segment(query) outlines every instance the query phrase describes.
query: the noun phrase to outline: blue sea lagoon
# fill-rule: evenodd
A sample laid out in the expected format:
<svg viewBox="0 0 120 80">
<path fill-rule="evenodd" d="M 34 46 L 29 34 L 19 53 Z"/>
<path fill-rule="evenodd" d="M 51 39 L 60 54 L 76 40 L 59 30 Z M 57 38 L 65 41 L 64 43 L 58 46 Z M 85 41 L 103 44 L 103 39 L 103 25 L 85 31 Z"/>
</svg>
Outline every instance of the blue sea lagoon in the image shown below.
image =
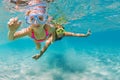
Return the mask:
<svg viewBox="0 0 120 80">
<path fill-rule="evenodd" d="M 120 80 L 120 0 L 56 0 L 53 3 L 49 4 L 48 14 L 49 14 L 55 18 L 64 17 L 67 21 L 67 22 L 64 26 L 67 32 L 68 31 L 69 31 L 77 33 L 86 33 L 88 29 L 90 29 L 92 33 L 89 37 L 80 37 L 82 38 L 74 37 L 66 37 L 59 41 L 54 42 L 48 49 L 42 57 L 38 60 L 37 61 L 32 59 L 32 56 L 40 52 L 40 50 L 35 50 L 35 45 L 32 39 L 28 37 L 26 37 L 12 41 L 8 41 L 8 30 L 7 23 L 11 17 L 15 17 L 18 16 L 18 17 L 23 23 L 20 28 L 19 30 L 28 26 L 25 22 L 24 13 L 22 12 L 18 12 L 8 8 L 12 7 L 7 5 L 6 4 L 3 0 L 0 0 L 0 80 Z M 44 43 L 41 44 L 44 45 Z"/>
</svg>

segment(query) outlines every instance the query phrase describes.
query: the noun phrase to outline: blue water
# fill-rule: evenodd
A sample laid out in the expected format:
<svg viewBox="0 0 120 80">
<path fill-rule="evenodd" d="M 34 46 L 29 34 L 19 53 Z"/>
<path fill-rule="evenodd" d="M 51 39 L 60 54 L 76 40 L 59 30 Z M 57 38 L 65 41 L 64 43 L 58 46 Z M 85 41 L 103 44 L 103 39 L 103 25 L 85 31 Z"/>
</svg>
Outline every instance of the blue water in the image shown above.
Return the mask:
<svg viewBox="0 0 120 80">
<path fill-rule="evenodd" d="M 21 28 L 20 29 L 24 28 L 26 26 L 24 18 L 24 14 L 21 12 L 8 11 L 8 10 L 5 5 L 5 3 L 1 0 L 0 3 L 0 57 L 0 80 L 120 80 L 120 0 L 56 0 L 55 3 L 50 4 L 49 7 L 50 7 L 48 13 L 56 18 L 64 15 L 68 21 L 68 23 L 64 25 L 67 32 L 68 31 L 83 33 L 86 33 L 87 29 L 90 28 L 92 32 L 91 36 L 90 36 L 86 38 L 66 37 L 64 38 L 60 41 L 54 42 L 40 59 L 36 61 L 32 59 L 32 56 L 40 52 L 37 49 L 36 51 L 34 42 L 29 38 L 27 37 L 23 38 L 13 41 L 9 41 L 7 37 L 8 30 L 7 25 L 8 20 L 12 17 L 18 16 L 21 21 L 22 19 L 23 23 L 23 24 Z"/>
</svg>

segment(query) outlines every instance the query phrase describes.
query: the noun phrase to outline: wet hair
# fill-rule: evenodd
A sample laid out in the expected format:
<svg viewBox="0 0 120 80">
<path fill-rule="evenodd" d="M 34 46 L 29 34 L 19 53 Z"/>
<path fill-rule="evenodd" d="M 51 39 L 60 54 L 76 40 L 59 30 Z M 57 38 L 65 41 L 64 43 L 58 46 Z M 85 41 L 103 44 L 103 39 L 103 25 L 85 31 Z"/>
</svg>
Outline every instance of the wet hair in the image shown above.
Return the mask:
<svg viewBox="0 0 120 80">
<path fill-rule="evenodd" d="M 28 1 L 30 0 L 20 0 L 22 1 L 15 0 L 11 0 L 8 2 L 15 4 L 17 4 L 18 2 L 19 6 L 27 6 L 28 5 Z"/>
<path fill-rule="evenodd" d="M 48 2 L 46 3 L 54 2 L 54 0 L 50 1 L 52 0 L 42 0 L 44 1 Z"/>
<path fill-rule="evenodd" d="M 17 4 L 17 1 L 15 0 L 9 0 L 10 4 L 11 3 Z"/>
</svg>

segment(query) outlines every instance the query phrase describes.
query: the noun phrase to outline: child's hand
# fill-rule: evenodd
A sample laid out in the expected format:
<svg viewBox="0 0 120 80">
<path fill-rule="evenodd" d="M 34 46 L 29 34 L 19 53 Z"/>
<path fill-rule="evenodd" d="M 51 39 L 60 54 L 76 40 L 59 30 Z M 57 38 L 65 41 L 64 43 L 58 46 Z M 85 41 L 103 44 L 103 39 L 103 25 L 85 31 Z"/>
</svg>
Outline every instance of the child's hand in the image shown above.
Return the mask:
<svg viewBox="0 0 120 80">
<path fill-rule="evenodd" d="M 20 27 L 21 23 L 22 22 L 17 20 L 19 19 L 17 17 L 15 18 L 11 18 L 8 23 L 9 30 L 11 31 L 15 31 Z"/>
<path fill-rule="evenodd" d="M 36 60 L 39 59 L 40 55 L 41 54 L 37 54 L 32 57 L 32 58 Z"/>
<path fill-rule="evenodd" d="M 86 34 L 86 36 L 92 35 L 91 34 L 91 30 L 89 28 Z"/>
</svg>

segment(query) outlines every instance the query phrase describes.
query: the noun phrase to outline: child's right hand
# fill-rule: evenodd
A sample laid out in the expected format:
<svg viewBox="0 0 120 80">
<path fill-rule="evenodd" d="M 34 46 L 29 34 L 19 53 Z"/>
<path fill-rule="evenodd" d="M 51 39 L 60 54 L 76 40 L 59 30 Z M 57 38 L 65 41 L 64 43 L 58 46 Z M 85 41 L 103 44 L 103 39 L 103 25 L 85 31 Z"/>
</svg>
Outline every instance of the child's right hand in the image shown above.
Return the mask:
<svg viewBox="0 0 120 80">
<path fill-rule="evenodd" d="M 36 60 L 40 58 L 40 54 L 36 54 L 36 55 L 32 57 L 32 58 Z"/>
<path fill-rule="evenodd" d="M 9 30 L 11 31 L 15 31 L 20 27 L 21 23 L 22 22 L 17 20 L 19 19 L 16 17 L 15 18 L 11 18 L 8 23 Z"/>
</svg>

